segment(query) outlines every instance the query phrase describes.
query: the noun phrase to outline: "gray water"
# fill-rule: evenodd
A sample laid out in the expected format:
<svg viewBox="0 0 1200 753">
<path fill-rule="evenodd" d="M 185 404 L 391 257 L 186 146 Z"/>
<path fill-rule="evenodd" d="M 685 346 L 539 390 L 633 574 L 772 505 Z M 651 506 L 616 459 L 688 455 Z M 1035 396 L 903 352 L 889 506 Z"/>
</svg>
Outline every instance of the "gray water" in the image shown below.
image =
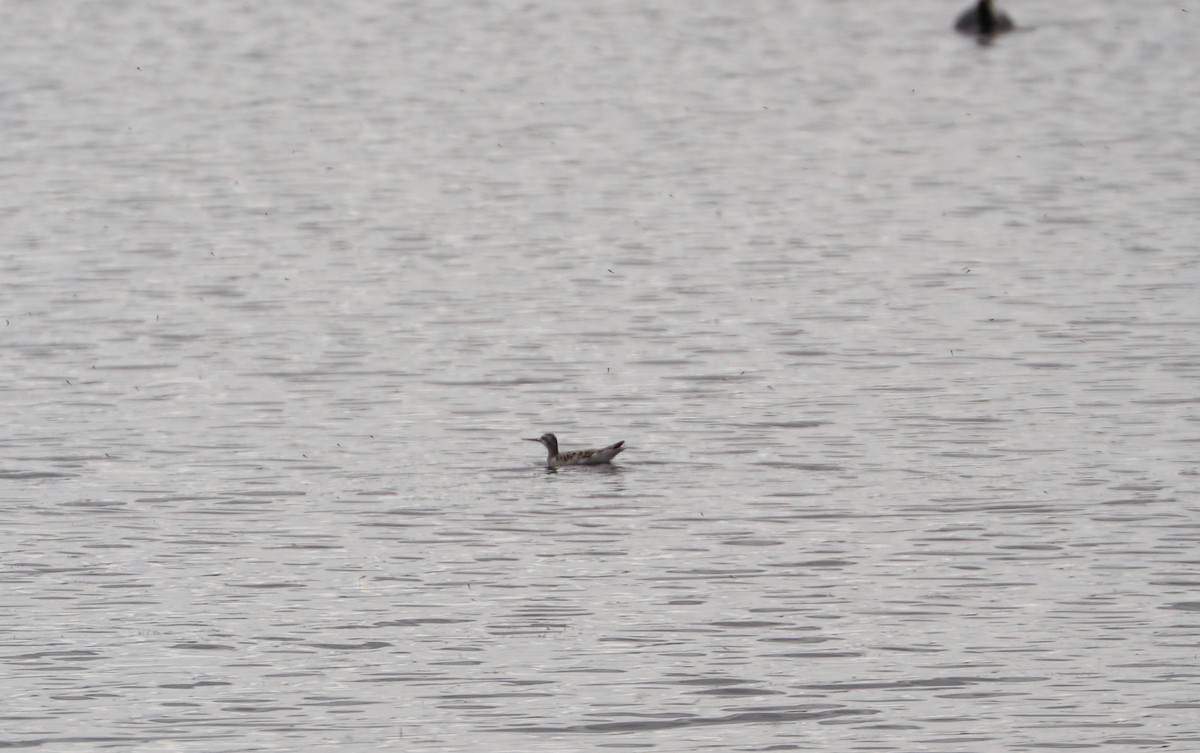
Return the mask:
<svg viewBox="0 0 1200 753">
<path fill-rule="evenodd" d="M 1110 1 L 1006 4 L 1023 30 L 983 46 L 949 31 L 962 3 L 809 0 L 745 2 L 184 3 L 9 2 L 1 7 L 0 316 L 1 747 L 58 751 L 594 751 L 991 751 L 1200 749 L 1200 112 L 1200 6 Z M 529 437 L 556 430 L 566 449 L 628 442 L 613 467 L 548 472 Z"/>
</svg>

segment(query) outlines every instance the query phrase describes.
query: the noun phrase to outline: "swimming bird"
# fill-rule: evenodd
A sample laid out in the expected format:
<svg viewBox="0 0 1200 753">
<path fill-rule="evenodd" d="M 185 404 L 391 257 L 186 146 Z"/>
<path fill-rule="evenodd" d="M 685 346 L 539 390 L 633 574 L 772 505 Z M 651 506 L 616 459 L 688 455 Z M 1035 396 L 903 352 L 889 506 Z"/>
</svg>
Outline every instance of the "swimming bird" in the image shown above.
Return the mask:
<svg viewBox="0 0 1200 753">
<path fill-rule="evenodd" d="M 1014 24 L 1010 17 L 1002 10 L 994 8 L 991 0 L 979 0 L 976 4 L 962 13 L 958 18 L 954 28 L 961 33 L 988 37 L 1013 30 Z"/>
<path fill-rule="evenodd" d="M 548 451 L 547 463 L 548 467 L 555 467 L 575 465 L 590 465 L 607 464 L 618 454 L 624 450 L 624 440 L 600 449 L 589 449 L 560 453 L 557 438 L 554 433 L 547 433 L 538 438 L 523 438 L 527 441 L 540 442 Z"/>
</svg>

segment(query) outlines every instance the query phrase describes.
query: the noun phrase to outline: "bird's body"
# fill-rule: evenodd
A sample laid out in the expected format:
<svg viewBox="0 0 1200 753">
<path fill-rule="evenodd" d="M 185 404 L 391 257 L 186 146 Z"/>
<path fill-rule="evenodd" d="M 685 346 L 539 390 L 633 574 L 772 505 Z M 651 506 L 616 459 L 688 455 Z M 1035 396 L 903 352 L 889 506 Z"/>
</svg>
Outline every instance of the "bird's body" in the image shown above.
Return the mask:
<svg viewBox="0 0 1200 753">
<path fill-rule="evenodd" d="M 983 37 L 990 37 L 997 34 L 1014 30 L 1014 24 L 1010 17 L 1002 10 L 994 8 L 991 0 L 979 0 L 976 4 L 962 13 L 958 18 L 954 28 L 961 33 L 977 35 Z"/>
<path fill-rule="evenodd" d="M 538 438 L 527 438 L 526 441 L 540 442 L 548 451 L 547 466 L 552 467 L 579 465 L 591 465 L 608 464 L 618 454 L 624 450 L 624 440 L 615 443 L 604 448 L 580 450 L 560 453 L 557 438 L 553 433 L 547 433 Z"/>
</svg>

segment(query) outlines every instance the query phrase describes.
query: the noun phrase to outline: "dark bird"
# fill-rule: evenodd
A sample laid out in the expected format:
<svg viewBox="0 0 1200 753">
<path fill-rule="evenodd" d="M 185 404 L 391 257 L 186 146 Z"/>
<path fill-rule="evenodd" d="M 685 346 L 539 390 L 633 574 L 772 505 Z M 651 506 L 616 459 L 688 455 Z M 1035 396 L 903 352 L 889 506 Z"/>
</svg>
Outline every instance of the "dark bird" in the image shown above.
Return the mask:
<svg viewBox="0 0 1200 753">
<path fill-rule="evenodd" d="M 1014 30 L 1014 24 L 1010 17 L 1002 10 L 993 7 L 992 0 L 979 0 L 976 4 L 962 13 L 958 18 L 955 24 L 955 29 L 961 33 L 987 37 Z"/>
</svg>

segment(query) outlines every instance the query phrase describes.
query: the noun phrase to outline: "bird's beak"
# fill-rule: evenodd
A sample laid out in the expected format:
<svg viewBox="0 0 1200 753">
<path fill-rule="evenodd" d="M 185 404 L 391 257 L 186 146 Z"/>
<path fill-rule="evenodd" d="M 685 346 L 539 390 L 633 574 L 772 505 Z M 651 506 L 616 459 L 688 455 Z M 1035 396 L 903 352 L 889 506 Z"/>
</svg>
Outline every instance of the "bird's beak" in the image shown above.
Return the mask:
<svg viewBox="0 0 1200 753">
<path fill-rule="evenodd" d="M 541 439 L 539 438 L 521 438 L 525 441 L 531 441 L 541 443 Z"/>
</svg>

